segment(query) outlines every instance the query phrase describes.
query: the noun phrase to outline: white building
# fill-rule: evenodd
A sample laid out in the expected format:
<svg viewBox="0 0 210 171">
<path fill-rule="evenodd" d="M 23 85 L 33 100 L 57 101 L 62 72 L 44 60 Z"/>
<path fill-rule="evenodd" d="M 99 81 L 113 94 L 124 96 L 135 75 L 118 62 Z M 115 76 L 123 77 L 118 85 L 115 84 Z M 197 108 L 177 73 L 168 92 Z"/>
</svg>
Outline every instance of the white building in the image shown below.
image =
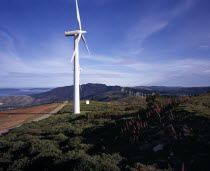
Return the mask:
<svg viewBox="0 0 210 171">
<path fill-rule="evenodd" d="M 86 105 L 89 105 L 90 103 L 90 101 L 88 100 L 86 100 Z"/>
</svg>

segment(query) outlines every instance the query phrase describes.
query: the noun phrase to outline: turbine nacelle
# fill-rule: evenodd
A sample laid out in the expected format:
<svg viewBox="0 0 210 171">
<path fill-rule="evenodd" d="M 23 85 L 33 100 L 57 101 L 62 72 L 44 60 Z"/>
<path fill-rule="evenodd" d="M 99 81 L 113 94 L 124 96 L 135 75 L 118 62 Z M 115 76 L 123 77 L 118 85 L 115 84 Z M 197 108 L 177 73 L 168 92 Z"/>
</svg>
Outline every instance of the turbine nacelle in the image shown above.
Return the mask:
<svg viewBox="0 0 210 171">
<path fill-rule="evenodd" d="M 76 31 L 71 31 L 65 32 L 65 36 L 75 36 L 80 34 L 83 35 L 81 34 L 85 34 L 88 32 L 81 30 L 74 30 Z"/>
</svg>

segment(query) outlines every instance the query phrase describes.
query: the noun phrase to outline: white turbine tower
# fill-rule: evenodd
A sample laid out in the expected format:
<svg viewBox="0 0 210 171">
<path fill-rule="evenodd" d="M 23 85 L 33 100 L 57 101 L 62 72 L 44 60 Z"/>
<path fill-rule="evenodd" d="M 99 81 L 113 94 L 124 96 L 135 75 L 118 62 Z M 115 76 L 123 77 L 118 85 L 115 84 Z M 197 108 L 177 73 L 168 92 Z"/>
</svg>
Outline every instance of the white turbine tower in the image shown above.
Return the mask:
<svg viewBox="0 0 210 171">
<path fill-rule="evenodd" d="M 80 73 L 81 69 L 79 63 L 79 44 L 81 37 L 85 44 L 88 51 L 89 53 L 89 51 L 85 38 L 83 34 L 84 34 L 87 32 L 82 30 L 82 29 L 78 4 L 77 0 L 75 0 L 76 2 L 76 6 L 77 18 L 78 22 L 79 30 L 65 32 L 65 36 L 74 36 L 74 51 L 73 55 L 71 59 L 71 63 L 74 59 L 74 105 L 73 110 L 74 114 L 79 114 L 80 112 Z"/>
</svg>

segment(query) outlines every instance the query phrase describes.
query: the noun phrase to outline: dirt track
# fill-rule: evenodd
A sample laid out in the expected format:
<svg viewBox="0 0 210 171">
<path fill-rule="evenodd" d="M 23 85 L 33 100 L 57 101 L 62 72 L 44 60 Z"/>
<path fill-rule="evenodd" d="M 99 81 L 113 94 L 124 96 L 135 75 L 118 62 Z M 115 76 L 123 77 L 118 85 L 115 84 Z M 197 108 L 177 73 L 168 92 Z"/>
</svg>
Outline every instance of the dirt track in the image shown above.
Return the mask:
<svg viewBox="0 0 210 171">
<path fill-rule="evenodd" d="M 64 103 L 52 111 L 48 114 L 46 114 L 33 120 L 35 122 L 37 122 L 41 120 L 45 119 L 49 117 L 53 114 L 55 114 L 59 111 L 65 106 L 68 104 L 68 101 L 65 101 Z"/>
<path fill-rule="evenodd" d="M 21 109 L 14 110 L 8 111 L 0 112 L 0 131 L 3 130 L 19 125 L 23 123 L 24 122 L 38 118 L 48 113 L 60 105 L 59 103 L 52 103 L 54 104 L 50 104 L 33 107 Z"/>
</svg>

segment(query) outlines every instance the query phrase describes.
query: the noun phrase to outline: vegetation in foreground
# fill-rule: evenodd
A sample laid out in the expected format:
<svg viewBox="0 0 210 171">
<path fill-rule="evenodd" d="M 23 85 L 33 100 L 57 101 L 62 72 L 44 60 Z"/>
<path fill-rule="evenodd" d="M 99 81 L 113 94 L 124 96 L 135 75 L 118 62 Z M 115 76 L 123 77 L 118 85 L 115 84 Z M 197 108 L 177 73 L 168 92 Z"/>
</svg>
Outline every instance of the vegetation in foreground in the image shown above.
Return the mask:
<svg viewBox="0 0 210 171">
<path fill-rule="evenodd" d="M 82 115 L 71 115 L 71 103 L 63 109 L 58 114 L 37 123 L 24 124 L 23 126 L 10 132 L 6 135 L 0 138 L 0 170 L 94 170 L 92 171 L 100 170 L 109 171 L 122 170 L 134 171 L 177 170 L 203 170 L 201 171 L 209 170 L 208 161 L 210 157 L 210 123 L 209 119 L 210 109 L 210 97 L 207 93 L 206 95 L 172 99 L 161 98 L 157 95 L 146 98 L 147 103 L 142 99 L 129 99 L 126 106 L 126 100 L 115 102 L 109 104 L 101 102 L 91 102 L 91 105 L 82 104 Z"/>
</svg>

